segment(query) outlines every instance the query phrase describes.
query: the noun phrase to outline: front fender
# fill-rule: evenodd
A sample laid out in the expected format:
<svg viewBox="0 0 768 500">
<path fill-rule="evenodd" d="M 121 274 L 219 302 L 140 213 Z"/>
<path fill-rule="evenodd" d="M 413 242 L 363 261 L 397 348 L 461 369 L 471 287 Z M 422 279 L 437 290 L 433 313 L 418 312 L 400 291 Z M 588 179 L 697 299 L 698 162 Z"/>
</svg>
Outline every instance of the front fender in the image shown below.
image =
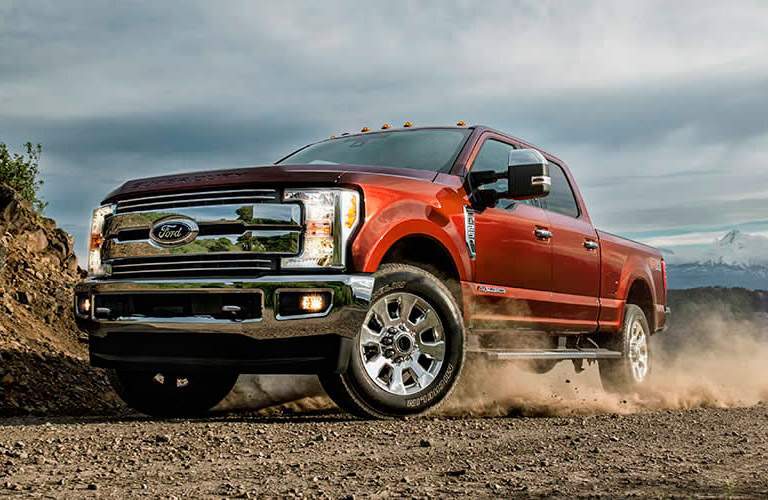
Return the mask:
<svg viewBox="0 0 768 500">
<path fill-rule="evenodd" d="M 365 272 L 375 272 L 389 249 L 396 243 L 406 237 L 419 236 L 431 238 L 443 246 L 451 257 L 458 271 L 461 280 L 470 280 L 472 273 L 471 261 L 464 247 L 464 224 L 462 206 L 457 203 L 439 203 L 437 198 L 432 198 L 432 203 L 426 203 L 419 200 L 404 200 L 392 202 L 378 210 L 366 214 L 366 221 L 354 240 L 352 252 L 355 269 Z"/>
</svg>

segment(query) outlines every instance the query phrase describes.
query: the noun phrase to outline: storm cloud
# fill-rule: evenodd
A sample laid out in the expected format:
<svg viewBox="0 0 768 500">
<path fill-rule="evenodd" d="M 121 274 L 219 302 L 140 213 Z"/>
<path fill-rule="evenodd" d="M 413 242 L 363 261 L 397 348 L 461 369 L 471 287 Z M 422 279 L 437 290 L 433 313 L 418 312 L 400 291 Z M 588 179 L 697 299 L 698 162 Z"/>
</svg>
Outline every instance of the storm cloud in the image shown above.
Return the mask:
<svg viewBox="0 0 768 500">
<path fill-rule="evenodd" d="M 48 213 L 77 236 L 81 254 L 89 211 L 114 186 L 130 178 L 179 171 L 269 163 L 296 147 L 337 132 L 385 123 L 450 124 L 459 119 L 490 125 L 529 140 L 569 162 L 582 188 L 596 223 L 611 231 L 655 241 L 662 235 L 710 234 L 741 226 L 764 232 L 768 227 L 768 98 L 768 5 L 764 2 L 564 2 L 530 1 L 352 3 L 348 2 L 71 2 L 13 1 L 0 4 L 0 141 L 17 148 L 26 140 L 43 143 L 44 196 L 50 203 Z"/>
</svg>

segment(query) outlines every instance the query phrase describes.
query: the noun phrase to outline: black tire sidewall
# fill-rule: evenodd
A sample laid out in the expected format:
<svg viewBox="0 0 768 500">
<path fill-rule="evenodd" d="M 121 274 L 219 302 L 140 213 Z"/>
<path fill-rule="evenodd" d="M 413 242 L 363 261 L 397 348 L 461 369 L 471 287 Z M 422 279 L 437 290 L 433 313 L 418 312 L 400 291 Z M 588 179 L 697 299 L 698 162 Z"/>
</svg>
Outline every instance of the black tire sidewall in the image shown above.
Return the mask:
<svg viewBox="0 0 768 500">
<path fill-rule="evenodd" d="M 599 364 L 600 375 L 605 388 L 612 392 L 630 392 L 641 389 L 647 385 L 653 371 L 654 362 L 649 323 L 644 313 L 640 307 L 631 304 L 626 306 L 625 315 L 622 331 L 615 337 L 609 348 L 620 351 L 624 357 L 616 360 L 601 360 Z M 642 381 L 638 381 L 633 377 L 631 361 L 629 356 L 631 335 L 631 328 L 636 320 L 640 321 L 643 327 L 646 338 L 648 353 L 648 371 Z"/>
<path fill-rule="evenodd" d="M 377 386 L 368 376 L 359 353 L 358 339 L 356 337 L 349 369 L 345 377 L 349 389 L 369 407 L 375 412 L 385 415 L 400 416 L 421 413 L 435 406 L 447 397 L 454 386 L 463 366 L 464 358 L 464 336 L 462 320 L 455 301 L 446 287 L 441 285 L 437 278 L 420 270 L 416 273 L 401 268 L 377 277 L 371 304 L 387 295 L 398 292 L 406 292 L 419 296 L 430 304 L 439 316 L 442 323 L 446 346 L 446 356 L 440 370 L 433 383 L 425 389 L 414 394 L 405 396 L 394 395 Z"/>
<path fill-rule="evenodd" d="M 624 327 L 624 342 L 625 346 L 624 351 L 626 363 L 625 364 L 626 375 L 631 384 L 635 387 L 638 388 L 646 385 L 652 373 L 654 360 L 650 341 L 651 337 L 649 324 L 643 310 L 636 306 L 629 308 L 626 315 Z M 648 351 L 648 369 L 643 381 L 638 381 L 633 377 L 631 364 L 629 357 L 631 334 L 631 329 L 632 325 L 636 319 L 639 319 L 642 325 L 646 342 L 646 347 Z"/>
</svg>

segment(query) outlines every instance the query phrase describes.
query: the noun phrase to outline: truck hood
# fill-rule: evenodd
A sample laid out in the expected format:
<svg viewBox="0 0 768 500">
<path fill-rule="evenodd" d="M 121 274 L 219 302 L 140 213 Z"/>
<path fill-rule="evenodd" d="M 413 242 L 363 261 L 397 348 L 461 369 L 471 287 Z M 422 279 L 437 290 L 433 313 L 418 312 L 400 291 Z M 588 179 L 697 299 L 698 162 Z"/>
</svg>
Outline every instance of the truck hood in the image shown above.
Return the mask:
<svg viewBox="0 0 768 500">
<path fill-rule="evenodd" d="M 204 189 L 246 188 L 261 185 L 277 186 L 290 185 L 298 186 L 305 185 L 325 186 L 345 183 L 345 174 L 354 173 L 358 179 L 367 175 L 374 176 L 385 175 L 421 179 L 431 183 L 438 173 L 430 171 L 413 169 L 374 166 L 340 165 L 282 165 L 256 166 L 236 169 L 193 172 L 132 180 L 128 181 L 109 194 L 103 201 L 104 204 L 134 197 L 138 194 L 144 195 L 161 194 L 171 192 L 197 191 Z"/>
</svg>

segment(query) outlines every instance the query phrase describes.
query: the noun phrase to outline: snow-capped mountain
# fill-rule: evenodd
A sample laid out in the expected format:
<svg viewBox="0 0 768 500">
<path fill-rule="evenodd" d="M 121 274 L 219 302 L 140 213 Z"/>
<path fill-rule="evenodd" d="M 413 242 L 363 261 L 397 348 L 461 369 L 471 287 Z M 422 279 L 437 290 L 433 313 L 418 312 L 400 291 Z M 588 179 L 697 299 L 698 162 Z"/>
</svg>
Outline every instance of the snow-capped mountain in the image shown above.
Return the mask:
<svg viewBox="0 0 768 500">
<path fill-rule="evenodd" d="M 705 253 L 704 263 L 719 264 L 744 267 L 755 266 L 768 266 L 768 237 L 747 234 L 737 230 L 732 230 L 720 239 L 716 240 L 712 248 Z"/>
<path fill-rule="evenodd" d="M 717 240 L 699 256 L 687 262 L 681 262 L 682 258 L 670 254 L 668 270 L 670 288 L 691 288 L 709 286 L 740 287 L 758 290 L 768 290 L 768 237 L 747 234 L 738 230 L 734 230 Z"/>
</svg>

